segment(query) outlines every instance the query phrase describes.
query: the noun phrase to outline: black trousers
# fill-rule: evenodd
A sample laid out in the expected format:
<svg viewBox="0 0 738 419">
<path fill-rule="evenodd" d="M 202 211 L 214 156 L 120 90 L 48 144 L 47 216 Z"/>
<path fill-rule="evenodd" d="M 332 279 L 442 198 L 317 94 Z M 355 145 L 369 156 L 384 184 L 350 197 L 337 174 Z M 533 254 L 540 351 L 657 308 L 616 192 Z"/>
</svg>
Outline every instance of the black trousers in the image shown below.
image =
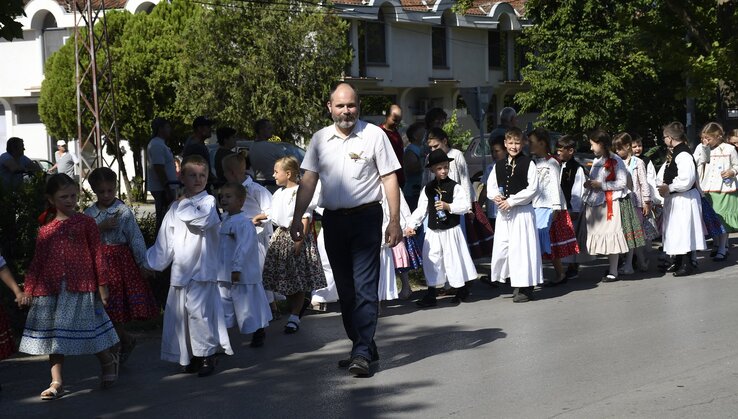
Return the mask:
<svg viewBox="0 0 738 419">
<path fill-rule="evenodd" d="M 374 339 L 378 315 L 378 287 L 380 272 L 380 251 L 383 234 L 382 229 L 383 212 L 380 205 L 375 205 L 353 212 L 324 210 L 323 224 L 326 252 L 333 272 L 339 299 L 344 327 L 348 337 L 353 343 L 352 356 L 362 356 L 370 361 L 376 350 Z"/>
</svg>

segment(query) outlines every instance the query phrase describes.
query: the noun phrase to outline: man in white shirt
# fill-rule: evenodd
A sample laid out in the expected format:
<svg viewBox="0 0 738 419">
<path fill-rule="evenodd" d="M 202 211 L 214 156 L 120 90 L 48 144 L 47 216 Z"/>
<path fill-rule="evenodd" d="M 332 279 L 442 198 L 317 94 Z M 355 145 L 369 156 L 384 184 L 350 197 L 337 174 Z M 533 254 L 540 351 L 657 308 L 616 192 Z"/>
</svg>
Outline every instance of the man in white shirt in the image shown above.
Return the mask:
<svg viewBox="0 0 738 419">
<path fill-rule="evenodd" d="M 150 141 L 147 147 L 147 169 L 146 178 L 147 188 L 153 196 L 155 201 L 156 221 L 156 231 L 158 231 L 169 206 L 176 197 L 176 190 L 179 184 L 177 179 L 176 170 L 173 153 L 166 143 L 171 134 L 171 125 L 163 118 L 157 117 L 152 122 L 152 127 L 153 137 Z"/>
<path fill-rule="evenodd" d="M 325 233 L 326 250 L 335 278 L 345 331 L 353 343 L 350 359 L 339 361 L 339 367 L 346 368 L 355 376 L 370 376 L 370 363 L 379 359 L 374 340 L 378 313 L 378 290 L 380 263 L 379 254 L 382 238 L 383 211 L 380 202 L 382 198 L 381 185 L 385 189 L 390 210 L 390 221 L 383 238 L 390 247 L 394 247 L 402 238 L 399 216 L 399 187 L 395 171 L 401 167 L 386 135 L 379 127 L 359 120 L 359 98 L 354 88 L 346 83 L 339 83 L 331 93 L 327 106 L 335 123 L 318 131 L 312 138 L 301 167 L 305 172 L 297 192 L 295 214 L 304 214 L 312 198 L 319 178 L 322 186 L 319 205 L 324 208 L 322 227 Z M 294 218 L 290 233 L 295 241 L 303 240 L 301 219 Z"/>
</svg>

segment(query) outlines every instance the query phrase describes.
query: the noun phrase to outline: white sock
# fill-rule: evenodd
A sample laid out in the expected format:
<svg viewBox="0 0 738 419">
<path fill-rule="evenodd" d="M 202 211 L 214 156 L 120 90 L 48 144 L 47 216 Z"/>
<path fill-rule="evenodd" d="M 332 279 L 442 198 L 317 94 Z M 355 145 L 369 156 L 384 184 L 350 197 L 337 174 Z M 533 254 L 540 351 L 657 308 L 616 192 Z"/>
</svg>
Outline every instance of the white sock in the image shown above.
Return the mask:
<svg viewBox="0 0 738 419">
<path fill-rule="evenodd" d="M 720 235 L 719 240 L 719 244 L 718 253 L 723 254 L 725 254 L 727 250 L 728 237 L 728 233 L 725 233 Z"/>
<path fill-rule="evenodd" d="M 298 315 L 292 314 L 291 314 L 288 320 L 288 322 L 292 321 L 298 324 L 300 324 L 300 319 Z"/>
</svg>

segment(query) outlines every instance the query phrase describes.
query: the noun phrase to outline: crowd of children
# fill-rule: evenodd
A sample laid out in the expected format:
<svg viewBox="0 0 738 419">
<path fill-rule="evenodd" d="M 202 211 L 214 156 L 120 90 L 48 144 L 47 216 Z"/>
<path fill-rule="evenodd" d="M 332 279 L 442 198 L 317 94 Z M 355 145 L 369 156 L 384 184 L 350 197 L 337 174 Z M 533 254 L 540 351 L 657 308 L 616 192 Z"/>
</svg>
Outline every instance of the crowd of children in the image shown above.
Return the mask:
<svg viewBox="0 0 738 419">
<path fill-rule="evenodd" d="M 65 355 L 96 354 L 101 366 L 100 386 L 107 389 L 117 381 L 119 365 L 128 359 L 137 342 L 125 329 L 126 322 L 156 318 L 160 313 L 149 284 L 154 272 L 171 268 L 169 291 L 163 317 L 161 359 L 179 364 L 184 372 L 207 376 L 214 372 L 218 354 L 233 354 L 227 329 L 251 336 L 251 347 L 264 346 L 268 324 L 274 319 L 274 294 L 286 296 L 290 313 L 283 332 L 297 334 L 310 295 L 321 304 L 338 299 L 328 262 L 313 220 L 320 192 L 305 214 L 294 214 L 296 192 L 300 181 L 299 163 L 293 156 L 280 159 L 274 164 L 274 178 L 280 189 L 272 195 L 248 175 L 249 159 L 234 153 L 222 158 L 222 172 L 227 181 L 218 191 L 219 201 L 206 190 L 210 169 L 207 160 L 192 154 L 181 163 L 182 193 L 165 215 L 153 246 L 147 249 L 132 210 L 116 197 L 116 173 L 100 167 L 89 174 L 89 183 L 98 200 L 81 214 L 76 210 L 78 185 L 64 173 L 51 176 L 46 185 L 47 209 L 41 216 L 36 250 L 21 291 L 0 256 L 0 279 L 13 291 L 17 305 L 30 307 L 19 350 L 24 353 L 50 356 L 51 384 L 40 394 L 43 400 L 54 400 L 63 394 L 62 368 Z M 728 257 L 728 233 L 738 229 L 738 130 L 727 135 L 718 123 L 707 124 L 701 132 L 701 143 L 692 154 L 687 144 L 684 127 L 675 121 L 662 129 L 668 157 L 658 172 L 644 153 L 641 139 L 622 132 L 612 139 L 604 130 L 595 130 L 587 138 L 595 157 L 590 168 L 575 159 L 576 140 L 572 135 L 558 138 L 554 156 L 548 131 L 538 128 L 527 134 L 514 127 L 490 145 L 495 160 L 485 171 L 487 214 L 495 230 L 489 279 L 512 285 L 514 302 L 533 301 L 535 286 L 559 286 L 579 276 L 579 264 L 604 255 L 609 263 L 601 282 L 612 282 L 624 275 L 648 271 L 650 242 L 660 236 L 665 255 L 661 269 L 680 277 L 695 272 L 695 252 L 706 248 L 705 236 L 712 236 L 715 247 L 710 257 L 719 263 Z M 401 202 L 401 222 L 405 238 L 396 248 L 382 247 L 379 300 L 408 299 L 412 292 L 407 273 L 422 266 L 428 289 L 415 304 L 424 308 L 436 306 L 439 289 L 450 288 L 457 304 L 469 298 L 469 283 L 478 277 L 463 223 L 477 201 L 462 154 L 449 146 L 447 135 L 437 127 L 427 134 L 431 151 L 425 159 L 422 185 Z M 14 353 L 13 337 L 4 312 L 0 309 L 0 360 Z M 301 217 L 305 240 L 293 242 L 288 232 L 294 216 Z M 409 157 L 419 159 L 421 128 L 413 127 Z M 556 277 L 544 280 L 543 261 L 551 260 Z M 413 172 L 419 181 L 422 168 Z"/>
</svg>

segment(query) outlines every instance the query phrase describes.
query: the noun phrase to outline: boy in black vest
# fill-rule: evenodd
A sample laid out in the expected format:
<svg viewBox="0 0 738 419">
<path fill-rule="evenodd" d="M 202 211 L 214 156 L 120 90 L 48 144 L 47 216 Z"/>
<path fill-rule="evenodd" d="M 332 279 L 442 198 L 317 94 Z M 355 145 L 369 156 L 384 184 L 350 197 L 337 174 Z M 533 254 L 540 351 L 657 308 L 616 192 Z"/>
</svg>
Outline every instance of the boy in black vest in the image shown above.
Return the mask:
<svg viewBox="0 0 738 419">
<path fill-rule="evenodd" d="M 415 303 L 421 307 L 431 307 L 436 305 L 436 288 L 443 287 L 446 282 L 458 291 L 451 302 L 457 303 L 465 301 L 469 294 L 466 283 L 477 278 L 477 273 L 460 226 L 461 216 L 470 210 L 471 201 L 465 188 L 448 178 L 449 161 L 453 161 L 443 150 L 435 149 L 428 157 L 428 163 L 426 167 L 431 169 L 435 176 L 421 191 L 417 207 L 409 219 L 405 234 L 410 236 L 415 234 L 415 229 L 421 225 L 426 216 L 428 216 L 428 225 L 423 244 L 423 268 L 428 288 L 427 294 Z"/>
<path fill-rule="evenodd" d="M 532 293 L 535 286 L 543 283 L 541 252 L 532 202 L 537 193 L 538 181 L 535 163 L 528 157 L 521 153 L 526 142 L 522 131 L 517 128 L 510 128 L 505 135 L 505 145 L 508 154 L 507 158 L 496 162 L 495 169 L 488 183 L 487 197 L 497 205 L 498 209 L 491 265 L 491 281 L 504 282 L 508 277 L 513 290 L 513 302 L 517 303 L 530 301 L 533 297 Z"/>
<path fill-rule="evenodd" d="M 574 137 L 569 135 L 564 135 L 557 140 L 557 153 L 562 166 L 560 184 L 565 197 L 568 211 L 573 223 L 575 232 L 579 230 L 580 214 L 583 209 L 583 203 L 582 198 L 585 190 L 584 183 L 587 179 L 587 172 L 574 157 L 575 151 L 576 141 Z M 579 266 L 576 262 L 576 256 L 572 256 L 562 260 L 569 263 L 566 274 L 566 279 L 574 279 L 578 277 Z M 579 243 L 580 249 L 587 243 Z"/>
</svg>

